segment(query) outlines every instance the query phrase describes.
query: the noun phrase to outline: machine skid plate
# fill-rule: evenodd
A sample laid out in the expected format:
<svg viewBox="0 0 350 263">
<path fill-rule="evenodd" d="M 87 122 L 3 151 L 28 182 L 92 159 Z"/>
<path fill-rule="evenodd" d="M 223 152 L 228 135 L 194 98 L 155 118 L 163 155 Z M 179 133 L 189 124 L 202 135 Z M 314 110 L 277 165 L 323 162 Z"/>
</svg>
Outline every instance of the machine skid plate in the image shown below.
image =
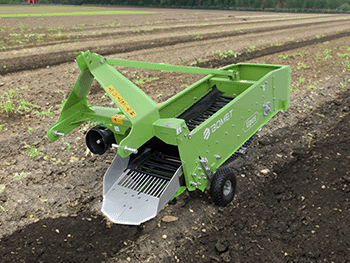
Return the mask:
<svg viewBox="0 0 350 263">
<path fill-rule="evenodd" d="M 127 169 L 123 171 L 120 168 L 126 165 L 124 159 L 117 155 L 110 167 L 107 171 L 104 178 L 104 194 L 103 199 L 102 212 L 112 221 L 119 224 L 138 225 L 152 218 L 154 218 L 163 207 L 174 195 L 180 187 L 179 177 L 182 173 L 182 167 L 180 166 L 170 180 L 166 180 L 147 174 Z"/>
</svg>

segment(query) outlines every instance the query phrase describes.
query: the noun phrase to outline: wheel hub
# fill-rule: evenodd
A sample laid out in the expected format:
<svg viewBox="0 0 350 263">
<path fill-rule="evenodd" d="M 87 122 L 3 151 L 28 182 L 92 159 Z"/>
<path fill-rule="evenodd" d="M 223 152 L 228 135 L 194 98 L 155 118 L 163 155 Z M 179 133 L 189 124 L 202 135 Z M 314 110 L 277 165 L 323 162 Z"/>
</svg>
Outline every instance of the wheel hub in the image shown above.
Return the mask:
<svg viewBox="0 0 350 263">
<path fill-rule="evenodd" d="M 232 189 L 232 182 L 229 180 L 227 180 L 224 185 L 223 189 L 223 193 L 225 196 L 229 195 L 232 191 L 233 187 Z"/>
</svg>

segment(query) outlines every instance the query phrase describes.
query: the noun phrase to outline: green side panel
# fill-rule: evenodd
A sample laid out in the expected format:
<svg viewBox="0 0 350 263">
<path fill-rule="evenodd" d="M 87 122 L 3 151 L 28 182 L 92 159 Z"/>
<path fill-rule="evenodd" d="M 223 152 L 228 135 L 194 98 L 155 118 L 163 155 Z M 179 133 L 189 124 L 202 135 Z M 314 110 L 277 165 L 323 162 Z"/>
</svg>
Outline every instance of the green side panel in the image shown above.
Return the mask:
<svg viewBox="0 0 350 263">
<path fill-rule="evenodd" d="M 238 95 L 229 103 L 196 128 L 190 134 L 184 134 L 178 138 L 180 156 L 184 163 L 183 168 L 187 186 L 189 190 L 195 190 L 196 188 L 190 185 L 190 182 L 200 183 L 198 188 L 204 191 L 208 183 L 204 178 L 203 168 L 199 162 L 199 158 L 206 158 L 213 173 L 257 131 L 280 110 L 286 110 L 289 105 L 289 99 L 290 77 L 291 72 L 290 67 L 283 66 L 277 67 L 269 67 L 265 68 L 264 65 L 252 65 L 252 68 L 256 68 L 261 67 L 262 76 Z M 238 88 L 234 85 L 223 82 L 218 88 L 232 94 Z M 241 67 L 242 72 L 248 72 L 251 65 L 246 64 Z M 246 73 L 240 75 L 242 81 L 242 76 L 249 77 L 250 75 Z M 215 82 L 217 85 L 217 78 Z"/>
</svg>

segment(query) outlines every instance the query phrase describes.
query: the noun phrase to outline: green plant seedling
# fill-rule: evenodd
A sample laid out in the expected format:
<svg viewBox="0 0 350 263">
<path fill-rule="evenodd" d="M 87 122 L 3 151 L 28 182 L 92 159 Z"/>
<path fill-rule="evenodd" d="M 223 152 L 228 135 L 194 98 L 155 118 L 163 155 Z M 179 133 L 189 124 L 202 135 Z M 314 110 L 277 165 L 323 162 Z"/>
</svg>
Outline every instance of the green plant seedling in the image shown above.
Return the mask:
<svg viewBox="0 0 350 263">
<path fill-rule="evenodd" d="M 68 150 L 72 148 L 71 144 L 67 142 L 64 142 L 65 146 L 66 147 L 62 149 L 64 150 Z"/>
<path fill-rule="evenodd" d="M 350 56 L 350 53 L 346 53 L 342 54 L 341 53 L 337 53 L 338 56 L 341 57 L 346 57 Z"/>
<path fill-rule="evenodd" d="M 3 125 L 0 125 L 0 131 L 3 130 Z"/>
<path fill-rule="evenodd" d="M 324 60 L 325 62 L 325 60 L 333 58 L 334 57 L 328 54 L 321 60 Z"/>
<path fill-rule="evenodd" d="M 4 212 L 6 212 L 6 209 L 2 206 L 0 206 L 1 210 Z"/>
<path fill-rule="evenodd" d="M 198 39 L 202 39 L 203 37 L 199 35 L 201 34 L 196 34 L 198 35 L 194 38 Z"/>
<path fill-rule="evenodd" d="M 13 98 L 15 94 L 15 90 L 12 89 L 8 92 L 4 92 L 4 96 L 1 96 L 0 105 L 0 112 L 6 111 L 4 112 L 10 112 L 15 111 L 15 109 L 13 105 Z"/>
<path fill-rule="evenodd" d="M 306 68 L 305 69 L 310 67 L 305 64 L 301 62 L 298 62 L 297 70 L 298 68 L 298 70 L 302 68 Z"/>
<path fill-rule="evenodd" d="M 280 54 L 278 57 L 281 58 L 286 59 L 290 56 L 288 55 Z"/>
<path fill-rule="evenodd" d="M 14 177 L 16 179 L 21 179 L 26 176 L 27 176 L 27 174 L 23 172 L 19 173 L 21 174 L 17 173 L 15 174 Z"/>
<path fill-rule="evenodd" d="M 250 52 L 254 51 L 256 48 L 256 47 L 251 45 L 248 49 L 247 51 Z"/>
<path fill-rule="evenodd" d="M 34 104 L 29 102 L 24 101 L 24 99 L 23 99 L 16 101 L 20 104 L 19 105 L 16 111 L 21 112 L 23 111 L 28 112 L 32 110 L 32 108 L 40 108 L 40 106 Z"/>
<path fill-rule="evenodd" d="M 28 156 L 33 157 L 35 157 L 41 154 L 41 152 L 40 152 L 35 148 L 32 147 L 29 152 L 28 155 Z"/>
<path fill-rule="evenodd" d="M 232 50 L 221 52 L 220 50 L 216 50 L 215 53 L 220 57 L 225 58 L 229 56 L 234 56 L 236 58 L 238 54 L 238 53 L 232 51 Z"/>
<path fill-rule="evenodd" d="M 28 132 L 31 133 L 33 132 L 33 129 L 30 127 L 28 127 Z"/>
<path fill-rule="evenodd" d="M 299 80 L 299 84 L 302 84 L 305 80 L 305 78 L 300 78 Z"/>
<path fill-rule="evenodd" d="M 38 111 L 34 112 L 38 115 L 37 116 L 47 115 L 45 116 L 51 116 L 54 114 L 51 112 L 51 108 L 50 108 L 46 111 L 42 111 L 40 112 Z"/>
</svg>

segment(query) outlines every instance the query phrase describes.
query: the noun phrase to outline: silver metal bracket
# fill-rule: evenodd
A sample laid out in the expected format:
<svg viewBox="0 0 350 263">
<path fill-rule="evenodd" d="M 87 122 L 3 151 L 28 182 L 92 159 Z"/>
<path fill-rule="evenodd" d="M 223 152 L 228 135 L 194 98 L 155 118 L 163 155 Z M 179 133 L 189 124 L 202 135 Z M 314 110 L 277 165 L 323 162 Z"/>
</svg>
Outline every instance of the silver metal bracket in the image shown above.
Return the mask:
<svg viewBox="0 0 350 263">
<path fill-rule="evenodd" d="M 267 116 L 270 111 L 271 113 L 271 108 L 270 106 L 271 102 L 267 101 L 263 106 L 263 115 L 266 116 Z"/>
<path fill-rule="evenodd" d="M 202 165 L 204 169 L 204 171 L 207 176 L 209 182 L 211 182 L 211 181 L 213 177 L 213 175 L 209 166 L 208 165 L 208 160 L 206 158 L 202 158 L 201 157 L 200 162 Z"/>
</svg>

